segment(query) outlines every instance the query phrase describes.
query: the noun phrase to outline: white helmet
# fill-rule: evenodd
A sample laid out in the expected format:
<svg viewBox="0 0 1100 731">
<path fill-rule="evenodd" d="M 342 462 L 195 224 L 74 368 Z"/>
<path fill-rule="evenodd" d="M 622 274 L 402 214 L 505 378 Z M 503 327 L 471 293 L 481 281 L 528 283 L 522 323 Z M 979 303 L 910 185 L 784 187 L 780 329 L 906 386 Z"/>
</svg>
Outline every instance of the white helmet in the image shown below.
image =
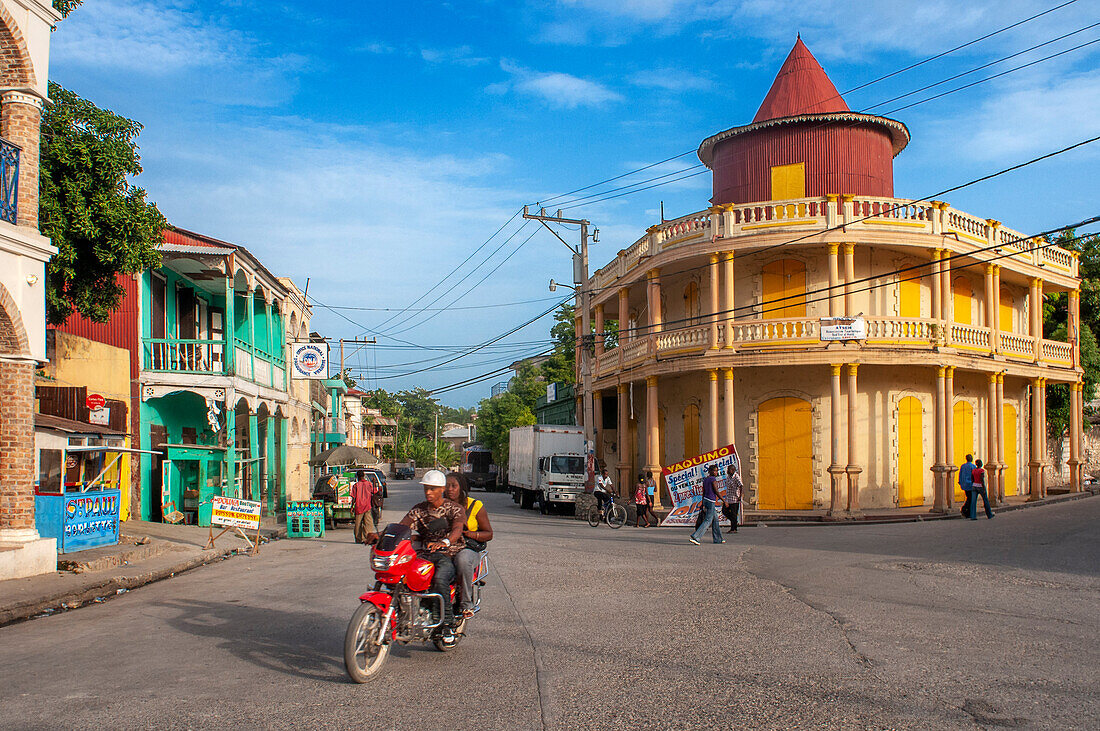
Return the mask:
<svg viewBox="0 0 1100 731">
<path fill-rule="evenodd" d="M 446 476 L 442 471 L 433 469 L 426 472 L 423 476 L 420 482 L 423 486 L 430 487 L 445 487 L 446 483 Z"/>
</svg>

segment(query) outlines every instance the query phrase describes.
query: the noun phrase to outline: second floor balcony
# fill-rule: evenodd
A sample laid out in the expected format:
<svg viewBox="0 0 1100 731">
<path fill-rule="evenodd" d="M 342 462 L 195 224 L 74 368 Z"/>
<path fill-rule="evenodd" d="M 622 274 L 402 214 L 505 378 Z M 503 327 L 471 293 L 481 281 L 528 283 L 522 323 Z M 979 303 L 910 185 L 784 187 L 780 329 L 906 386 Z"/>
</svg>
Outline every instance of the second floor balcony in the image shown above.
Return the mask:
<svg viewBox="0 0 1100 731">
<path fill-rule="evenodd" d="M 233 357 L 231 366 L 227 357 L 230 346 L 230 339 L 143 338 L 143 370 L 156 373 L 168 373 L 206 375 L 237 376 L 264 386 L 279 389 L 285 388 L 285 361 L 282 356 L 270 354 L 238 338 L 232 338 Z"/>
</svg>

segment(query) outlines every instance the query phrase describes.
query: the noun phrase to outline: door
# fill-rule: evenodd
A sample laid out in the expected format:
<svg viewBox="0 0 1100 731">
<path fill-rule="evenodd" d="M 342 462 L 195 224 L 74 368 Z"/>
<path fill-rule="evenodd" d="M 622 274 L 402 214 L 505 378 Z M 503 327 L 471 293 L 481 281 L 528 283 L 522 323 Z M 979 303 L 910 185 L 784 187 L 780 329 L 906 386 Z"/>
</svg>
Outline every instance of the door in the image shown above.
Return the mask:
<svg viewBox="0 0 1100 731">
<path fill-rule="evenodd" d="M 904 279 L 899 282 L 899 317 L 906 318 L 921 318 L 921 279 L 917 278 L 915 279 Z M 909 273 L 902 276 L 913 276 Z"/>
<path fill-rule="evenodd" d="M 923 408 L 918 398 L 910 396 L 899 401 L 897 418 L 898 428 L 898 507 L 918 506 L 924 504 L 924 466 L 923 443 Z"/>
<path fill-rule="evenodd" d="M 972 404 L 961 400 L 953 406 L 953 440 L 954 458 L 957 466 L 963 464 L 967 454 L 973 454 L 974 444 L 974 416 Z M 965 500 L 965 492 L 958 486 L 957 473 L 954 488 L 955 499 L 960 502 Z"/>
<path fill-rule="evenodd" d="M 683 416 L 683 427 L 684 449 L 683 459 L 694 457 L 701 453 L 700 434 L 700 412 L 698 406 L 694 404 L 689 404 L 685 410 Z"/>
<path fill-rule="evenodd" d="M 170 472 L 170 462 L 156 455 L 151 455 L 151 484 L 149 504 L 148 519 L 155 521 L 160 519 L 164 504 L 171 501 L 171 497 L 165 498 L 163 488 L 166 477 Z M 165 443 L 169 440 L 166 427 L 152 423 L 149 427 L 150 435 L 150 450 L 166 453 Z"/>
<path fill-rule="evenodd" d="M 806 271 L 804 263 L 790 258 L 767 263 L 762 269 L 762 318 L 767 319 L 785 319 L 806 317 Z"/>
<path fill-rule="evenodd" d="M 758 508 L 762 510 L 804 510 L 813 508 L 812 442 L 811 405 L 807 401 L 792 397 L 780 397 L 763 402 L 758 408 L 758 429 L 759 455 L 757 480 L 758 490 Z"/>
<path fill-rule="evenodd" d="M 771 200 L 784 200 L 797 199 L 806 197 L 805 190 L 806 175 L 804 162 L 771 167 Z"/>
<path fill-rule="evenodd" d="M 1016 495 L 1018 491 L 1017 482 L 1017 415 L 1015 407 L 1005 402 L 1002 413 L 1004 437 L 1004 475 L 1005 495 Z"/>
<path fill-rule="evenodd" d="M 954 320 L 957 323 L 971 325 L 973 320 L 972 317 L 972 298 L 973 294 L 972 287 L 970 280 L 965 277 L 957 277 L 953 283 L 953 298 Z"/>
<path fill-rule="evenodd" d="M 1006 288 L 1002 286 L 1000 292 L 999 323 L 1001 332 L 1014 332 L 1013 325 L 1014 299 Z"/>
</svg>

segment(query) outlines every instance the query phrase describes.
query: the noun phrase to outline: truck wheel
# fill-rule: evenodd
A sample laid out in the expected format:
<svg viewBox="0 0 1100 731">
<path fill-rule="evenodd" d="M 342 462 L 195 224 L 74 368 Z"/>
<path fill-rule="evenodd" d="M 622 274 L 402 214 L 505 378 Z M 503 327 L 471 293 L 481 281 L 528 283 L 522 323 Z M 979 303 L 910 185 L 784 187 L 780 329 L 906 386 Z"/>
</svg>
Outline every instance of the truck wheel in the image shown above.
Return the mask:
<svg viewBox="0 0 1100 731">
<path fill-rule="evenodd" d="M 534 496 L 532 492 L 527 490 L 524 490 L 521 495 L 520 504 L 522 509 L 528 510 L 533 508 Z"/>
<path fill-rule="evenodd" d="M 539 497 L 539 510 L 542 515 L 547 515 L 549 512 L 549 502 L 542 497 Z"/>
<path fill-rule="evenodd" d="M 513 503 L 518 503 L 520 499 L 520 494 L 518 490 L 514 489 L 510 489 L 511 496 Z"/>
</svg>

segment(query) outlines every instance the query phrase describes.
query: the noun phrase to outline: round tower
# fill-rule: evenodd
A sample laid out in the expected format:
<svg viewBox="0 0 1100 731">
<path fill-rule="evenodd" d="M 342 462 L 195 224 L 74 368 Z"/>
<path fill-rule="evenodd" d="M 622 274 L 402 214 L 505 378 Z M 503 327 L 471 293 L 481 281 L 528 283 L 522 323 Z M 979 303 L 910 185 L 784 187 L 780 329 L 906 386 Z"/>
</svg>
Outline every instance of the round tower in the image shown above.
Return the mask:
<svg viewBox="0 0 1100 731">
<path fill-rule="evenodd" d="M 909 132 L 903 123 L 882 117 L 851 112 L 827 75 L 799 37 L 776 77 L 751 124 L 726 130 L 703 140 L 698 151 L 699 159 L 713 171 L 713 206 L 772 200 L 783 200 L 831 194 L 850 194 L 893 197 L 892 160 L 909 142 Z"/>
</svg>

